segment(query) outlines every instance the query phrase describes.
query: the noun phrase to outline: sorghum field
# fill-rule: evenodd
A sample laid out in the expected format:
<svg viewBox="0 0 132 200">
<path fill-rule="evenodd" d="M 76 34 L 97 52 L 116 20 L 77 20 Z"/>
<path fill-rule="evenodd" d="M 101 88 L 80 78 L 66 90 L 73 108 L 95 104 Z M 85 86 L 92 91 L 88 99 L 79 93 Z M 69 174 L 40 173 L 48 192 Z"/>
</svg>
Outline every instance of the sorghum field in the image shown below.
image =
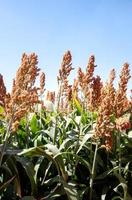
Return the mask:
<svg viewBox="0 0 132 200">
<path fill-rule="evenodd" d="M 95 59 L 94 54 L 90 56 L 85 72 L 80 67 L 72 85 L 69 84 L 69 76 L 74 69 L 72 65 L 72 56 L 69 50 L 64 54 L 56 80 L 58 83 L 58 91 L 48 91 L 45 87 L 46 76 L 38 67 L 38 59 L 35 53 L 28 55 L 24 53 L 22 56 L 21 62 L 13 81 L 11 93 L 7 93 L 3 76 L 0 74 L 0 199 L 3 200 L 91 200 L 132 200 L 132 101 L 131 92 L 127 90 L 127 84 L 130 78 L 130 68 L 128 63 L 124 63 L 120 72 L 120 76 L 115 78 L 119 81 L 116 88 L 114 83 L 116 72 L 112 69 L 107 80 L 104 84 L 99 76 L 93 76 L 96 69 Z"/>
</svg>

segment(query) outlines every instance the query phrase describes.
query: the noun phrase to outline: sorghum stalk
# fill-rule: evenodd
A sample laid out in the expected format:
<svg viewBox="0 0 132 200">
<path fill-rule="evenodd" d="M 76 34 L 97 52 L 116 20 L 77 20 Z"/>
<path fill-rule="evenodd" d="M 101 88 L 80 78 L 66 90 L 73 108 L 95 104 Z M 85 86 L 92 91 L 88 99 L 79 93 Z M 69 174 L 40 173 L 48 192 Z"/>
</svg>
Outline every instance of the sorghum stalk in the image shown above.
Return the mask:
<svg viewBox="0 0 132 200">
<path fill-rule="evenodd" d="M 121 174 L 121 134 L 122 133 L 118 132 L 117 139 L 117 145 L 119 150 L 118 157 L 118 164 L 119 170 L 119 174 Z"/>
<path fill-rule="evenodd" d="M 57 108 L 56 106 L 57 113 L 59 111 L 60 103 L 60 101 L 62 93 L 62 80 L 61 83 L 58 83 L 58 88 L 57 101 Z"/>
<path fill-rule="evenodd" d="M 59 75 L 57 76 L 58 82 L 58 91 L 59 89 L 58 93 L 57 106 L 57 111 L 58 111 L 60 104 L 60 100 L 62 96 L 63 94 L 64 96 L 64 91 L 65 93 L 68 86 L 68 77 L 70 74 L 71 70 L 73 70 L 71 60 L 72 62 L 72 57 L 70 51 L 67 51 L 64 55 L 62 60 L 61 67 L 59 71 Z"/>
<path fill-rule="evenodd" d="M 3 156 L 4 156 L 4 152 L 5 152 L 8 140 L 10 136 L 11 129 L 12 123 L 12 119 L 11 119 L 8 124 L 7 129 L 4 140 L 3 145 L 1 151 L 0 161 L 0 165 L 1 167 Z"/>
<path fill-rule="evenodd" d="M 90 142 L 90 163 L 92 163 L 92 139 Z M 93 116 L 91 112 L 90 111 L 91 124 L 91 130 L 93 130 Z"/>
<path fill-rule="evenodd" d="M 25 119 L 26 117 L 26 128 L 25 126 L 26 134 L 26 139 L 27 137 L 26 144 L 26 148 L 28 148 L 29 142 L 29 133 L 30 135 L 29 126 L 29 119 L 27 113 Z"/>
<path fill-rule="evenodd" d="M 41 104 L 40 113 L 40 124 L 42 127 L 42 98 L 44 93 L 45 79 L 45 73 L 43 72 L 41 72 L 40 77 L 40 100 Z"/>
<path fill-rule="evenodd" d="M 90 198 L 89 196 L 90 200 L 92 200 L 93 192 L 92 193 L 93 187 L 93 182 L 95 174 L 96 161 L 97 155 L 98 145 L 98 141 L 96 144 L 94 156 L 93 162 L 91 175 L 90 182 Z"/>
<path fill-rule="evenodd" d="M 56 115 L 55 118 L 55 123 L 54 134 L 53 143 L 55 146 L 56 138 L 56 134 L 57 124 L 58 118 L 57 120 L 58 115 Z"/>
</svg>

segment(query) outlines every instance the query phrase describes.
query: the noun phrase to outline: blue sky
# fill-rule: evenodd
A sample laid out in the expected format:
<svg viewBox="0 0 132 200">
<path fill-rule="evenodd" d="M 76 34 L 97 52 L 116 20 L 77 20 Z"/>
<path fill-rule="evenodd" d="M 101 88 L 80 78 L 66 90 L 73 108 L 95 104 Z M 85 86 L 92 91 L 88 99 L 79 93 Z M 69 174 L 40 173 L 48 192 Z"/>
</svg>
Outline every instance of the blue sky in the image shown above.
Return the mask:
<svg viewBox="0 0 132 200">
<path fill-rule="evenodd" d="M 132 0 L 74 0 L 4 0 L 0 0 L 0 73 L 3 74 L 8 90 L 10 90 L 12 84 L 12 80 L 20 63 L 21 56 L 23 52 L 29 53 L 34 52 L 39 56 L 39 66 L 46 74 L 46 88 L 50 90 L 56 89 L 56 78 L 63 54 L 67 50 L 71 50 L 73 58 L 73 66 L 75 67 L 75 71 L 71 77 L 72 79 L 74 77 L 79 66 L 85 69 L 90 54 L 95 54 L 97 67 L 96 70 L 96 74 L 98 74 L 105 80 L 107 79 L 110 69 L 115 68 L 117 72 L 119 72 L 123 63 L 127 61 L 130 65 L 131 70 L 132 72 Z M 129 89 L 132 89 L 132 78 L 129 82 Z"/>
</svg>

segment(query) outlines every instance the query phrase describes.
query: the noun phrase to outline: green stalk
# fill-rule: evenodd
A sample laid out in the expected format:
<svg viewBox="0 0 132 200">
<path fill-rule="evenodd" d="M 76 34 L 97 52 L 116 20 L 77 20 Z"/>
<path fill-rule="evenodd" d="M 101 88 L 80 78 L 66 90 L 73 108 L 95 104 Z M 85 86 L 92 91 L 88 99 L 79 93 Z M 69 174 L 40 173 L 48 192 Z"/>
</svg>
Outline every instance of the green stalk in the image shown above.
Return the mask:
<svg viewBox="0 0 132 200">
<path fill-rule="evenodd" d="M 88 200 L 92 200 L 93 192 L 92 193 L 93 187 L 93 182 L 95 174 L 96 161 L 97 155 L 98 145 L 98 141 L 96 144 L 94 156 L 92 169 L 90 181 L 90 199 Z"/>
<path fill-rule="evenodd" d="M 121 141 L 121 134 L 122 133 L 118 132 L 118 138 L 117 136 L 118 142 L 117 140 L 118 145 L 117 143 L 119 150 L 118 159 L 119 173 L 120 175 L 121 173 L 121 147 L 120 149 Z"/>
<path fill-rule="evenodd" d="M 62 93 L 62 80 L 60 84 L 58 84 L 59 92 L 58 90 L 57 101 L 57 109 L 56 107 L 57 113 L 59 111 L 60 103 L 60 101 Z"/>
<path fill-rule="evenodd" d="M 90 140 L 90 163 L 92 163 L 92 140 Z M 91 126 L 91 130 L 93 130 L 93 116 L 92 112 L 90 112 Z"/>
<path fill-rule="evenodd" d="M 29 126 L 29 121 L 28 114 L 26 114 L 26 125 L 25 129 L 27 137 L 26 146 L 27 149 L 29 146 L 29 133 L 30 135 Z"/>
<path fill-rule="evenodd" d="M 53 143 L 55 146 L 56 138 L 56 134 L 57 124 L 58 118 L 57 120 L 58 116 L 60 104 L 60 101 L 62 93 L 62 79 L 60 83 L 58 83 L 58 86 L 59 90 L 58 88 L 57 101 L 57 105 L 56 110 L 57 114 L 55 118 L 55 125 L 54 136 Z"/>
<path fill-rule="evenodd" d="M 1 151 L 0 162 L 0 167 L 2 163 L 2 161 L 4 154 L 8 141 L 10 134 L 10 132 L 12 121 L 11 119 L 9 122 L 5 136 L 3 144 Z"/>
<path fill-rule="evenodd" d="M 40 94 L 40 98 L 41 104 L 40 113 L 38 107 L 37 109 L 38 114 L 39 112 L 40 121 L 40 125 L 42 128 L 42 94 Z M 38 106 L 38 105 L 37 104 L 37 106 Z"/>
<path fill-rule="evenodd" d="M 57 120 L 58 115 L 56 115 L 55 118 L 55 122 L 54 135 L 53 142 L 54 146 L 56 142 L 56 134 L 57 124 L 58 118 Z"/>
</svg>

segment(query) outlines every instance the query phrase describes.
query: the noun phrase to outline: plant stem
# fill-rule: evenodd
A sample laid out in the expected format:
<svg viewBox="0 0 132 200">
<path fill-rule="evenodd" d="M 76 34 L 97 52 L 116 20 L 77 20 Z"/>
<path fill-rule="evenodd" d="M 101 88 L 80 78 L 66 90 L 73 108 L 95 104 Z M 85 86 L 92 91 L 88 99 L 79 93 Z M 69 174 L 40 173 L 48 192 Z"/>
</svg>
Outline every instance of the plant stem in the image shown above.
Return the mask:
<svg viewBox="0 0 132 200">
<path fill-rule="evenodd" d="M 90 165 L 92 162 L 92 140 L 90 140 Z M 90 113 L 91 123 L 90 121 L 91 125 L 91 130 L 93 130 L 93 116 L 91 111 Z"/>
<path fill-rule="evenodd" d="M 58 115 L 56 115 L 55 117 L 55 121 L 54 134 L 53 143 L 55 146 L 56 140 L 56 131 L 57 127 Z"/>
<path fill-rule="evenodd" d="M 3 157 L 4 155 L 5 150 L 7 145 L 8 139 L 10 135 L 10 131 L 12 120 L 9 121 L 9 122 L 5 136 L 3 144 L 1 151 L 0 161 L 0 165 L 1 167 Z"/>
<path fill-rule="evenodd" d="M 92 193 L 93 187 L 93 182 L 95 174 L 96 161 L 98 146 L 98 141 L 96 144 L 94 156 L 93 163 L 91 176 L 90 183 L 90 199 L 88 200 L 92 200 L 93 192 Z"/>
<path fill-rule="evenodd" d="M 27 114 L 26 117 L 26 125 L 25 129 L 27 137 L 26 146 L 27 149 L 29 146 L 29 137 L 30 133 L 29 128 L 29 119 Z"/>
<path fill-rule="evenodd" d="M 41 103 L 40 114 L 40 125 L 42 129 L 42 93 L 40 96 Z"/>
<path fill-rule="evenodd" d="M 58 90 L 57 99 L 57 109 L 56 107 L 57 113 L 59 111 L 60 103 L 60 101 L 62 93 L 62 80 L 61 82 L 58 86 Z"/>
<path fill-rule="evenodd" d="M 121 150 L 120 146 L 121 142 L 121 134 L 122 133 L 118 132 L 118 144 L 119 152 L 118 159 L 119 165 L 118 163 L 119 167 L 119 174 L 121 174 Z"/>
</svg>

